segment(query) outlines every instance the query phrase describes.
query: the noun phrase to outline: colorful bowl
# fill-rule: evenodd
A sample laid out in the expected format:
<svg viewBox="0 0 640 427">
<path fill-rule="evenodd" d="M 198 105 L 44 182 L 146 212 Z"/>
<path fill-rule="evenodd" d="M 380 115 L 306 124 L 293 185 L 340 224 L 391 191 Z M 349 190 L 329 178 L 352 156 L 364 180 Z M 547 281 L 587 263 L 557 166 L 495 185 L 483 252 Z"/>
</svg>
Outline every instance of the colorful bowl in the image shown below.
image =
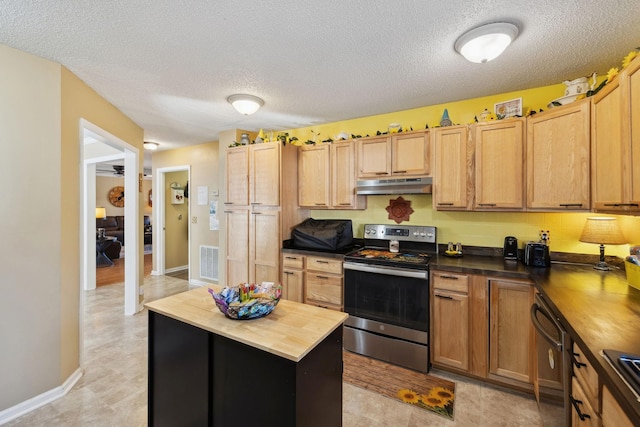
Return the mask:
<svg viewBox="0 0 640 427">
<path fill-rule="evenodd" d="M 241 297 L 240 287 L 250 285 L 238 285 L 240 286 L 226 287 L 219 293 L 214 292 L 210 287 L 209 292 L 212 296 L 218 309 L 228 318 L 236 320 L 243 320 L 254 319 L 266 316 L 272 312 L 280 300 L 282 289 L 281 285 L 275 285 L 266 290 L 258 287 L 255 293 L 251 292 L 244 298 Z"/>
</svg>

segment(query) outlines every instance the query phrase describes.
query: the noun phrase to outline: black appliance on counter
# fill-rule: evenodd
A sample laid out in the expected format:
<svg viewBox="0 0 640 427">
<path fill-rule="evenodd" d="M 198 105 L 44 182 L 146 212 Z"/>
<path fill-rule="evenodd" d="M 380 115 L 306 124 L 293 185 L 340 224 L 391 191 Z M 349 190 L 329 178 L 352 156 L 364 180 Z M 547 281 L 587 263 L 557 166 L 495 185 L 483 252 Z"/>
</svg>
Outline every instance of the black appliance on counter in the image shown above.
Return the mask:
<svg viewBox="0 0 640 427">
<path fill-rule="evenodd" d="M 510 236 L 504 237 L 503 256 L 505 260 L 518 260 L 518 241 L 516 237 Z"/>
<path fill-rule="evenodd" d="M 352 220 L 317 220 L 309 217 L 308 219 L 293 227 L 291 235 L 291 246 L 300 249 L 327 251 L 339 251 L 344 249 L 353 247 L 354 243 L 353 241 Z"/>
<path fill-rule="evenodd" d="M 540 242 L 528 242 L 524 248 L 523 261 L 525 265 L 535 267 L 550 267 L 550 256 L 549 247 L 547 244 Z"/>
<path fill-rule="evenodd" d="M 344 349 L 427 373 L 430 367 L 429 354 L 429 263 L 432 256 L 437 254 L 436 227 L 422 226 L 380 225 L 368 224 L 364 226 L 364 247 L 344 256 L 344 310 L 350 315 L 344 325 Z"/>
</svg>

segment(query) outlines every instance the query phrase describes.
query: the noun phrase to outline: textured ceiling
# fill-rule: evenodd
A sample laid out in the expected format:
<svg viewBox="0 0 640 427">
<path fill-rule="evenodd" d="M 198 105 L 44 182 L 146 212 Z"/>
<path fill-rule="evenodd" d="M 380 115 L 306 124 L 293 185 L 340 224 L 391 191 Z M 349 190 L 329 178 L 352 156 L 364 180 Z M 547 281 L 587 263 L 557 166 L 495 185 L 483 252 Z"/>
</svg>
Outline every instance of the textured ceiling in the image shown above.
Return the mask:
<svg viewBox="0 0 640 427">
<path fill-rule="evenodd" d="M 131 0 L 4 0 L 0 1 L 0 43 L 61 63 L 145 129 L 145 140 L 159 142 L 162 150 L 217 140 L 219 131 L 238 127 L 251 130 L 295 128 L 546 85 L 597 73 L 603 74 L 640 43 L 639 0 L 618 0 L 612 3 L 580 0 L 504 1 L 497 0 L 469 1 L 328 0 L 320 1 L 279 0 L 275 1 Z M 501 57 L 486 64 L 470 64 L 454 51 L 454 42 L 465 31 L 480 25 L 504 20 L 518 25 L 521 34 Z M 263 98 L 266 104 L 252 116 L 240 116 L 225 99 L 233 93 L 249 93 Z"/>
</svg>

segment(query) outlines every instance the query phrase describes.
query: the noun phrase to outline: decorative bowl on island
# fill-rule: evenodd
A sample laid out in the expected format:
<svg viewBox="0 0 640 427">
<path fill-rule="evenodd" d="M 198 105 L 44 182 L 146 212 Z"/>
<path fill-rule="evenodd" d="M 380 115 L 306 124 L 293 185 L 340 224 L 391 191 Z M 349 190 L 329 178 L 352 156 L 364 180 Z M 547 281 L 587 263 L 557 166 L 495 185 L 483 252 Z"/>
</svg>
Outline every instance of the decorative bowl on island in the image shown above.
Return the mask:
<svg viewBox="0 0 640 427">
<path fill-rule="evenodd" d="M 279 301 L 282 293 L 282 285 L 276 285 L 272 282 L 263 282 L 260 284 L 240 284 L 236 286 L 227 286 L 217 293 L 209 287 L 209 292 L 212 296 L 218 309 L 228 318 L 236 320 L 241 320 L 254 319 L 266 316 L 272 312 Z"/>
</svg>

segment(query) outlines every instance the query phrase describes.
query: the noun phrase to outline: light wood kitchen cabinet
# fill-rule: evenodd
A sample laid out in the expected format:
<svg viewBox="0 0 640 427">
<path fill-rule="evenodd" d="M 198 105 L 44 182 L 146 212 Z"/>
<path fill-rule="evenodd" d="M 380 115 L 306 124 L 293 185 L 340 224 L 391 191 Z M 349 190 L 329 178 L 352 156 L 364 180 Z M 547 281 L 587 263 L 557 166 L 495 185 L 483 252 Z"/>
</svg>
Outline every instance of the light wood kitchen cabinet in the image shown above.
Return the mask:
<svg viewBox="0 0 640 427">
<path fill-rule="evenodd" d="M 573 373 L 571 395 L 572 405 L 572 426 L 591 426 L 596 427 L 600 425 L 599 379 L 597 373 L 577 343 L 574 343 L 572 350 L 573 358 L 572 371 Z"/>
<path fill-rule="evenodd" d="M 526 281 L 497 278 L 488 278 L 490 295 L 489 318 L 489 373 L 488 377 L 508 383 L 512 380 L 516 381 L 521 385 L 533 383 L 534 328 L 529 318 L 529 313 L 534 297 L 534 287 L 531 282 Z"/>
<path fill-rule="evenodd" d="M 225 208 L 224 214 L 226 223 L 225 225 L 227 246 L 226 267 L 226 281 L 229 286 L 235 285 L 249 281 L 249 222 L 250 210 L 247 208 Z"/>
<path fill-rule="evenodd" d="M 497 121 L 477 124 L 473 126 L 475 153 L 475 195 L 474 210 L 492 210 L 507 209 L 511 211 L 523 210 L 525 206 L 524 199 L 524 140 L 525 118 L 514 118 Z"/>
<path fill-rule="evenodd" d="M 298 163 L 299 173 L 299 196 L 298 201 L 299 205 L 314 208 L 328 208 L 330 205 L 330 188 L 331 184 L 330 167 L 330 144 L 320 144 L 318 145 L 309 145 L 300 147 Z"/>
<path fill-rule="evenodd" d="M 561 210 L 590 210 L 590 101 L 586 99 L 530 116 L 527 120 L 526 156 L 527 190 L 527 209 L 548 211 Z"/>
<path fill-rule="evenodd" d="M 640 74 L 640 58 L 636 58 L 633 62 L 599 92 L 592 97 L 592 129 L 591 153 L 593 210 L 597 211 L 616 212 L 640 212 L 640 159 L 640 125 L 638 121 L 640 117 Z"/>
<path fill-rule="evenodd" d="M 431 172 L 430 146 L 429 131 L 417 131 L 376 137 L 357 139 L 358 179 L 382 178 L 386 176 L 394 176 L 398 177 L 407 176 L 430 176 Z"/>
<path fill-rule="evenodd" d="M 326 308 L 342 311 L 343 307 L 343 278 L 342 261 L 330 258 L 311 256 L 306 256 L 306 268 L 304 278 L 304 303 L 310 304 Z"/>
<path fill-rule="evenodd" d="M 452 368 L 457 372 L 464 372 L 480 378 L 486 378 L 488 346 L 487 286 L 485 278 L 481 276 L 433 270 L 431 274 L 431 359 L 434 366 L 445 368 Z"/>
<path fill-rule="evenodd" d="M 300 147 L 298 167 L 299 171 L 299 195 L 298 202 L 300 206 L 316 209 L 366 209 L 366 197 L 355 195 L 355 143 L 351 141 L 343 141 L 330 144 L 310 145 Z"/>
<path fill-rule="evenodd" d="M 301 222 L 308 214 L 307 210 L 299 208 L 297 202 L 297 180 L 298 149 L 293 146 L 282 147 L 280 143 L 265 143 L 230 148 L 226 149 L 226 198 L 224 210 L 225 220 L 225 280 L 228 285 L 236 285 L 240 283 L 258 283 L 263 281 L 278 282 L 281 276 L 280 251 L 283 239 L 289 239 L 292 226 Z"/>
<path fill-rule="evenodd" d="M 572 385 L 571 398 L 573 402 L 571 409 L 571 427 L 600 427 L 600 418 L 587 398 L 582 387 L 576 377 L 572 377 Z"/>
<path fill-rule="evenodd" d="M 468 137 L 469 133 L 467 125 L 437 128 L 431 131 L 434 150 L 434 158 L 433 201 L 436 210 L 466 210 L 471 209 L 473 192 L 472 179 L 473 163 L 471 142 Z"/>
<path fill-rule="evenodd" d="M 606 386 L 603 386 L 602 391 L 602 427 L 633 427 L 634 425 L 625 413 Z"/>
<path fill-rule="evenodd" d="M 283 253 L 282 258 L 283 271 L 282 278 L 283 293 L 282 298 L 302 303 L 304 299 L 303 295 L 304 281 L 305 255 Z"/>
</svg>

